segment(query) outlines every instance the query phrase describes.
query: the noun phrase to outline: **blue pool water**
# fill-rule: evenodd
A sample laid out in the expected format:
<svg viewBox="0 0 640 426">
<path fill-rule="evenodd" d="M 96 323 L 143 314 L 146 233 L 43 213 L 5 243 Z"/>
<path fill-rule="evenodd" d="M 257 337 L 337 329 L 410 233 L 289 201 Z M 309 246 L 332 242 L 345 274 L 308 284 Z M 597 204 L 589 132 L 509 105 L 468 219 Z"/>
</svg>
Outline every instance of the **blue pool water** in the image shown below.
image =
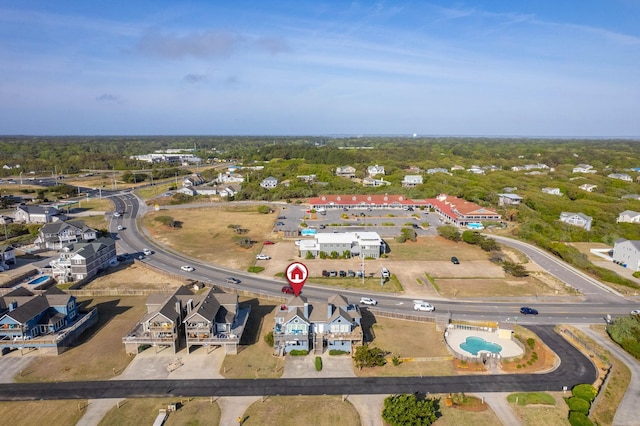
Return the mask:
<svg viewBox="0 0 640 426">
<path fill-rule="evenodd" d="M 481 351 L 487 351 L 493 353 L 500 353 L 502 349 L 500 345 L 490 342 L 488 342 L 481 338 L 472 336 L 471 337 L 467 337 L 466 341 L 460 344 L 460 348 L 469 353 L 475 356 Z"/>
<path fill-rule="evenodd" d="M 469 223 L 468 225 L 467 223 L 467 228 L 470 229 L 484 229 L 484 226 L 480 223 Z"/>
<path fill-rule="evenodd" d="M 36 278 L 35 279 L 28 282 L 29 285 L 36 285 L 41 284 L 45 282 L 50 279 L 50 276 L 48 275 L 44 275 Z"/>
</svg>

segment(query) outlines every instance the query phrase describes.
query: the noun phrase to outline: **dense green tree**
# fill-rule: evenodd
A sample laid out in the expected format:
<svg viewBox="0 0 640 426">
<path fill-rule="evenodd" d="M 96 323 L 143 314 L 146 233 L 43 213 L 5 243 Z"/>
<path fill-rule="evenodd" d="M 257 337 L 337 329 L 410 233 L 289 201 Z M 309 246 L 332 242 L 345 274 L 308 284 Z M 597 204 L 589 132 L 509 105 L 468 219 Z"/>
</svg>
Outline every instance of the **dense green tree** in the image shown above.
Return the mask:
<svg viewBox="0 0 640 426">
<path fill-rule="evenodd" d="M 399 395 L 393 395 L 386 398 L 384 402 L 384 406 L 382 414 L 383 419 L 391 426 L 426 426 L 430 425 L 436 421 L 440 415 L 439 400 L 432 398 L 419 397 L 415 394 L 403 394 Z"/>
</svg>

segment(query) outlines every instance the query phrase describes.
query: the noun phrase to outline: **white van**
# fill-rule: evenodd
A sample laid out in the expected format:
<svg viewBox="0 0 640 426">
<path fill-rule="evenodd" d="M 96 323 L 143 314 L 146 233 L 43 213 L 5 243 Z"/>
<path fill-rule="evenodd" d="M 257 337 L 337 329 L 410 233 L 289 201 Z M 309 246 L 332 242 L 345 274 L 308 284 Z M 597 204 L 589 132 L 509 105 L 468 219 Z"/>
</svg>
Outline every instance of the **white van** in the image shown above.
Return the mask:
<svg viewBox="0 0 640 426">
<path fill-rule="evenodd" d="M 390 274 L 389 270 L 385 267 L 384 266 L 381 270 L 381 274 L 383 278 L 390 278 Z"/>
</svg>

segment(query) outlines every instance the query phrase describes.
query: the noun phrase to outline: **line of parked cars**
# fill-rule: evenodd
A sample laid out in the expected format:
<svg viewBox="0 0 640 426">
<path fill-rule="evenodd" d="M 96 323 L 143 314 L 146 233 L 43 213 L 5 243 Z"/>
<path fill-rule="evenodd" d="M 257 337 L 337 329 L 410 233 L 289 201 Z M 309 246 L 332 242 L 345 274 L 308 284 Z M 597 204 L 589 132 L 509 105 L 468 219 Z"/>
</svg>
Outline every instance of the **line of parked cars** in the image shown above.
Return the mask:
<svg viewBox="0 0 640 426">
<path fill-rule="evenodd" d="M 346 271 L 342 270 L 338 271 L 334 270 L 323 270 L 322 272 L 322 276 L 325 277 L 355 277 L 362 278 L 363 276 L 363 271 L 357 270 L 359 271 L 348 270 Z"/>
</svg>

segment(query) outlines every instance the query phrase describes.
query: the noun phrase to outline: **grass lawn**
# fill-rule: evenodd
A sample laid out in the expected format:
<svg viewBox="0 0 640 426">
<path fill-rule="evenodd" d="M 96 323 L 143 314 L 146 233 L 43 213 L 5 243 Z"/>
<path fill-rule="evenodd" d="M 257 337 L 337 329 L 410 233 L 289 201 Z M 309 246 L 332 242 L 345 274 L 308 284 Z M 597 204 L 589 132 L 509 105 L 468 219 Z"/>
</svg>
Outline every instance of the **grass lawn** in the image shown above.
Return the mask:
<svg viewBox="0 0 640 426">
<path fill-rule="evenodd" d="M 389 247 L 388 260 L 394 260 L 413 261 L 417 260 L 422 261 L 449 261 L 452 256 L 455 256 L 462 260 L 468 261 L 483 260 L 487 260 L 490 256 L 490 254 L 481 250 L 478 246 L 474 246 L 463 242 L 453 242 L 437 235 L 436 237 L 428 237 L 418 238 L 416 242 L 408 241 L 404 243 L 399 243 L 391 239 L 385 240 Z"/>
<path fill-rule="evenodd" d="M 458 426 L 462 425 L 485 426 L 491 426 L 500 425 L 501 421 L 491 409 L 490 407 L 483 411 L 467 411 L 459 408 L 449 407 L 445 407 L 444 396 L 441 397 L 440 406 L 442 416 L 432 424 L 435 426 Z"/>
<path fill-rule="evenodd" d="M 553 396 L 545 392 L 531 392 L 527 393 L 514 393 L 507 396 L 507 401 L 512 403 L 516 403 L 523 406 L 533 404 L 555 405 L 556 401 Z"/>
<path fill-rule="evenodd" d="M 81 337 L 76 346 L 56 357 L 39 357 L 24 370 L 22 375 L 15 378 L 17 382 L 77 381 L 110 379 L 114 377 L 114 370 L 118 375 L 128 365 L 132 358 L 126 354 L 122 338 L 146 312 L 145 297 L 95 297 L 87 300 L 79 299 L 78 302 L 90 307 L 98 306 L 99 322 Z"/>
<path fill-rule="evenodd" d="M 344 277 L 345 278 L 337 277 L 330 278 L 322 277 L 313 277 L 313 283 L 324 285 L 329 287 L 332 286 L 349 289 L 356 289 L 366 291 L 372 291 L 386 293 L 401 293 L 403 289 L 399 281 L 393 276 L 381 286 L 380 277 L 365 277 L 364 282 L 362 278 Z"/>
<path fill-rule="evenodd" d="M 263 337 L 273 329 L 275 310 L 276 306 L 271 302 L 267 302 L 256 299 L 242 301 L 242 305 L 250 304 L 252 309 L 242 339 L 238 354 L 225 356 L 220 373 L 226 378 L 279 378 L 282 374 L 284 366 L 284 357 L 273 357 L 273 348 L 268 346 Z"/>
<path fill-rule="evenodd" d="M 257 244 L 250 248 L 242 248 L 237 243 L 238 238 L 248 238 L 254 241 L 262 241 L 272 237 L 273 223 L 277 217 L 275 213 L 267 215 L 258 213 L 258 206 L 252 205 L 231 206 L 153 211 L 144 216 L 144 224 L 155 239 L 177 251 L 204 261 L 236 269 L 245 269 L 255 262 L 255 257 L 260 251 L 263 245 Z M 170 216 L 180 225 L 174 229 L 168 227 L 155 220 L 159 216 Z M 240 236 L 230 225 L 237 225 L 248 231 Z"/>
<path fill-rule="evenodd" d="M 508 278 L 472 278 L 458 279 L 434 278 L 435 285 L 440 295 L 447 298 L 466 297 L 490 297 L 494 296 L 505 297 L 546 296 L 569 294 L 576 294 L 570 287 L 559 283 L 555 285 L 547 280 L 542 280 L 538 278 L 539 274 L 532 274 L 527 277 L 521 278 L 510 277 Z"/>
<path fill-rule="evenodd" d="M 342 401 L 342 397 L 334 396 L 299 396 L 295 397 L 269 397 L 264 402 L 258 401 L 251 405 L 245 412 L 243 426 L 264 425 L 292 426 L 296 425 L 325 426 L 341 425 L 355 426 L 361 424 L 360 417 L 357 411 L 349 401 Z"/>
<path fill-rule="evenodd" d="M 569 411 L 568 406 L 562 398 L 570 396 L 568 391 L 564 396 L 562 392 L 553 392 L 553 394 L 540 392 L 534 393 L 524 393 L 510 394 L 506 399 L 511 403 L 511 407 L 524 425 L 531 426 L 543 424 L 553 426 L 569 425 L 568 416 Z M 516 397 L 519 399 L 516 404 Z"/>
<path fill-rule="evenodd" d="M 75 425 L 84 414 L 87 406 L 87 400 L 58 400 L 56 401 L 30 401 L 0 402 L 0 414 L 2 412 L 3 424 L 10 424 L 14 426 L 27 426 L 38 425 L 46 423 L 50 425 Z"/>
<path fill-rule="evenodd" d="M 389 361 L 386 365 L 381 367 L 365 368 L 361 370 L 354 369 L 355 374 L 362 377 L 387 376 L 430 376 L 455 375 L 456 373 L 441 332 L 436 331 L 434 323 L 427 323 L 406 321 L 381 317 L 374 317 L 371 313 L 364 311 L 362 321 L 367 342 L 374 338 L 369 344 L 391 353 L 390 358 L 394 355 L 400 358 L 408 358 L 396 367 Z M 422 361 L 417 358 L 436 358 L 436 360 L 428 361 Z"/>
<path fill-rule="evenodd" d="M 139 399 L 128 399 L 120 403 L 120 409 L 116 405 L 100 421 L 99 426 L 125 426 L 152 425 L 160 409 L 166 409 L 169 404 L 178 403 L 178 410 L 169 414 L 164 426 L 193 425 L 218 425 L 220 421 L 220 409 L 217 403 L 206 398 L 143 398 Z"/>
<path fill-rule="evenodd" d="M 141 188 L 136 191 L 139 196 L 144 199 L 151 199 L 160 195 L 169 190 L 170 187 L 175 187 L 175 182 L 166 182 L 168 183 L 157 184 L 157 185 Z"/>
</svg>

